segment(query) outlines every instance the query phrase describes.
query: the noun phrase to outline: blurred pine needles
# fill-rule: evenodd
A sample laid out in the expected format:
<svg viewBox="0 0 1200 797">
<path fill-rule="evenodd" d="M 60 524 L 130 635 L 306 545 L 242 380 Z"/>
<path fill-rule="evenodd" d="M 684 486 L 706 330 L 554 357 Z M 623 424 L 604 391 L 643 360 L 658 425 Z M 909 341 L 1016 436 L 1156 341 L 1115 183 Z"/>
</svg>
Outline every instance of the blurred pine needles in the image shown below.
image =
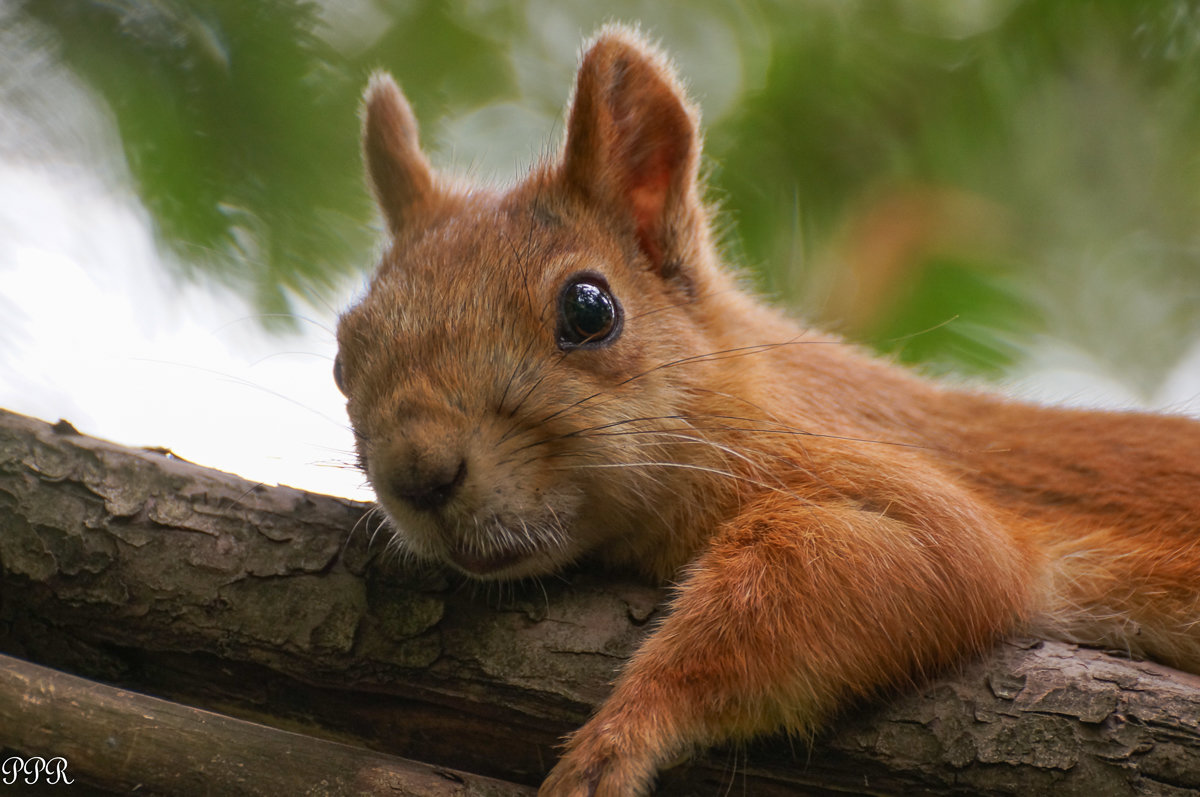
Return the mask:
<svg viewBox="0 0 1200 797">
<path fill-rule="evenodd" d="M 15 14 L 111 108 L 132 179 L 169 257 L 163 263 L 192 278 L 216 278 L 242 287 L 265 313 L 286 311 L 298 297 L 322 297 L 347 274 L 369 268 L 376 235 L 357 154 L 358 94 L 372 68 L 391 69 L 415 104 L 426 145 L 440 165 L 508 179 L 525 165 L 552 153 L 562 132 L 561 113 L 581 39 L 606 19 L 638 20 L 675 55 L 705 113 L 711 197 L 721 208 L 727 248 L 761 286 L 815 321 L 928 369 L 995 377 L 1014 365 L 1029 342 L 1049 338 L 1081 352 L 1150 395 L 1200 333 L 1200 7 L 1181 0 L 781 0 L 595 4 L 528 0 L 499 4 L 424 0 L 256 0 L 18 2 Z"/>
</svg>

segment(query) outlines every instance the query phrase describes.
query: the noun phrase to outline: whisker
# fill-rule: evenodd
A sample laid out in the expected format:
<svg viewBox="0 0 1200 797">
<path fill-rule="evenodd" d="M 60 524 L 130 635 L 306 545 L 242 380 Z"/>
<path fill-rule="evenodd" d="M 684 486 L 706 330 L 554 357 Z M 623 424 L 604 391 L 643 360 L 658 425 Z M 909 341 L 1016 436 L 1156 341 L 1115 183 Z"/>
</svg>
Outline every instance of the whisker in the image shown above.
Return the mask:
<svg viewBox="0 0 1200 797">
<path fill-rule="evenodd" d="M 516 449 L 512 453 L 567 439 L 585 437 L 635 435 L 649 432 L 654 430 L 638 429 L 614 431 L 604 431 L 621 426 L 641 422 L 676 420 L 689 423 L 689 427 L 698 431 L 721 431 L 758 434 L 772 434 L 907 448 L 947 453 L 947 448 L 905 441 L 887 440 L 817 432 L 798 428 L 770 419 L 720 414 L 680 414 L 655 416 L 642 416 L 614 421 L 574 430 L 528 443 Z M 694 419 L 726 420 L 749 424 L 772 424 L 772 427 L 726 425 L 707 427 L 690 424 Z"/>
<path fill-rule="evenodd" d="M 690 306 L 712 297 L 730 293 L 735 293 L 738 291 L 733 288 L 725 288 L 690 297 L 680 302 L 668 303 L 628 317 L 631 321 L 647 317 L 658 313 Z"/>
<path fill-rule="evenodd" d="M 260 322 L 265 319 L 278 318 L 302 321 L 311 325 L 322 331 L 327 333 L 332 337 L 336 336 L 335 330 L 324 323 L 306 315 L 288 312 L 289 313 L 256 313 L 248 314 L 232 319 L 210 330 L 214 335 L 232 326 L 249 321 Z"/>
<path fill-rule="evenodd" d="M 587 436 L 599 436 L 593 434 L 601 430 L 630 423 L 676 419 L 682 420 L 684 416 L 666 415 L 668 416 L 649 416 L 625 419 L 569 431 L 562 434 L 533 441 L 514 449 L 511 453 L 515 454 L 528 449 L 572 438 Z"/>
<path fill-rule="evenodd" d="M 534 339 L 530 339 L 527 343 L 516 363 L 510 372 L 507 382 L 497 405 L 499 412 L 503 412 L 506 401 L 514 380 L 518 373 L 526 369 L 530 352 L 534 343 Z M 510 418 L 515 412 L 515 408 L 513 413 L 510 413 Z"/>
<path fill-rule="evenodd" d="M 636 462 L 608 463 L 585 463 L 572 465 L 568 468 L 559 468 L 556 470 L 578 469 L 648 468 L 656 467 L 681 469 L 699 471 L 743 482 L 757 487 L 788 496 L 802 503 L 808 503 L 792 491 L 732 472 L 710 467 L 688 463 L 682 463 L 667 461 L 638 461 Z"/>
<path fill-rule="evenodd" d="M 799 339 L 806 333 L 790 340 L 773 343 L 756 344 L 720 350 L 703 354 L 689 356 L 661 363 L 625 379 L 616 385 L 621 386 L 627 384 L 657 371 L 689 364 L 699 363 L 752 355 L 788 346 L 797 345 L 823 344 L 844 345 L 843 341 L 832 339 L 806 340 Z"/>
<path fill-rule="evenodd" d="M 305 410 L 327 422 L 349 431 L 354 431 L 347 423 L 335 419 L 317 410 L 301 401 L 284 393 L 270 389 L 249 380 L 218 370 L 190 364 L 150 358 L 129 358 L 134 361 L 187 369 L 216 376 L 236 384 L 252 388 L 292 404 Z"/>
<path fill-rule="evenodd" d="M 765 468 L 765 463 L 758 461 L 742 451 L 702 436 L 690 435 L 678 430 L 653 430 L 646 430 L 606 433 L 605 436 L 614 435 L 647 435 L 670 438 L 675 445 L 688 444 L 704 446 L 719 453 L 728 462 L 729 457 L 740 460 L 750 467 L 755 474 L 762 473 Z M 814 480 L 825 483 L 823 479 L 794 460 L 783 455 L 756 450 L 755 456 L 765 458 Z M 580 456 L 597 458 L 603 456 L 603 452 L 589 451 L 567 451 L 563 452 L 550 452 L 535 459 L 555 459 L 573 456 Z M 662 448 L 662 443 L 657 440 L 646 440 L 623 444 L 629 447 L 644 448 Z M 787 489 L 785 483 L 779 475 L 771 474 L 779 487 Z M 536 460 L 531 457 L 525 464 Z"/>
<path fill-rule="evenodd" d="M 960 318 L 960 314 L 955 314 L 936 324 L 925 329 L 904 335 L 887 339 L 885 343 L 898 343 L 928 334 L 953 323 Z"/>
<path fill-rule="evenodd" d="M 806 332 L 796 338 L 786 341 L 737 347 L 686 357 L 657 364 L 643 371 L 633 375 L 615 384 L 614 388 L 622 387 L 657 371 L 687 365 L 762 353 L 786 346 L 819 344 L 830 345 L 845 345 L 843 341 L 835 339 L 800 340 Z M 533 429 L 582 406 L 596 398 L 610 393 L 612 391 L 599 391 L 567 405 L 537 421 L 533 426 Z"/>
</svg>

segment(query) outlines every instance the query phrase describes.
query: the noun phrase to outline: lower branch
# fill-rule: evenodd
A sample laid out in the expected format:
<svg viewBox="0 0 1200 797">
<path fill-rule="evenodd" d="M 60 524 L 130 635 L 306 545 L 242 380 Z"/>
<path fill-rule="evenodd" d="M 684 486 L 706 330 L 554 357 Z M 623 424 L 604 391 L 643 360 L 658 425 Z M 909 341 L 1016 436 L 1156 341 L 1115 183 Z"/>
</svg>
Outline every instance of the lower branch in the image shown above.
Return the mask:
<svg viewBox="0 0 1200 797">
<path fill-rule="evenodd" d="M 376 753 L 369 750 L 255 724 L 107 686 L 5 656 L 0 658 L 0 740 L 23 761 L 36 756 L 64 759 L 56 782 L 83 780 L 104 790 L 182 796 L 219 794 L 234 797 L 276 797 L 280 795 L 420 795 L 430 797 L 529 797 L 532 789 Z M 32 785 L 39 782 L 38 773 L 7 766 L 0 779 L 4 785 Z"/>
</svg>

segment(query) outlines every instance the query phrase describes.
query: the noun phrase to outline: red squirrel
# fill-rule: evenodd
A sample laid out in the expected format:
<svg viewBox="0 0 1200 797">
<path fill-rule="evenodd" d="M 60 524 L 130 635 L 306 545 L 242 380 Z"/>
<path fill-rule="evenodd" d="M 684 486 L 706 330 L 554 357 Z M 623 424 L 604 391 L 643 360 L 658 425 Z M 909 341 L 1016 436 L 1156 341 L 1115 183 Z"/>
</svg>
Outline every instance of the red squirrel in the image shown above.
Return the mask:
<svg viewBox="0 0 1200 797">
<path fill-rule="evenodd" d="M 363 299 L 340 318 L 335 378 L 346 397 L 361 465 L 405 550 L 480 579 L 515 579 L 552 573 L 584 557 L 677 585 L 670 612 L 622 670 L 611 696 L 568 741 L 542 795 L 634 795 L 648 792 L 660 767 L 693 749 L 782 729 L 807 735 L 848 700 L 911 683 L 972 655 L 1013 630 L 1120 650 L 1200 673 L 1200 423 L 1182 417 L 1051 408 L 940 386 L 789 319 L 742 289 L 713 244 L 712 212 L 701 199 L 699 117 L 666 55 L 636 31 L 613 24 L 593 37 L 580 62 L 562 150 L 505 190 L 456 181 L 434 171 L 419 147 L 416 121 L 402 93 L 386 73 L 373 76 L 362 105 L 366 172 L 392 239 Z"/>
</svg>

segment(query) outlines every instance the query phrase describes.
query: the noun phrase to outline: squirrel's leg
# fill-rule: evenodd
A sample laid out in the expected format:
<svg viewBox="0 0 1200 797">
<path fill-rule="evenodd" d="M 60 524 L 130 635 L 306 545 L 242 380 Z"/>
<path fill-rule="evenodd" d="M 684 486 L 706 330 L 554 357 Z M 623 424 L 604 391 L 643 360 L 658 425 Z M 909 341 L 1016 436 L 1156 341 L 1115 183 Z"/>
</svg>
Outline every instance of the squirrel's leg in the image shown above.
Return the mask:
<svg viewBox="0 0 1200 797">
<path fill-rule="evenodd" d="M 646 793 L 660 767 L 692 749 L 784 728 L 805 735 L 849 697 L 914 679 L 974 650 L 1008 627 L 1022 608 L 1023 556 L 996 529 L 932 528 L 896 506 L 873 511 L 850 503 L 816 504 L 773 493 L 758 500 L 725 525 L 688 573 L 665 620 L 631 660 L 610 697 L 586 725 L 568 739 L 563 757 L 542 787 L 540 795 L 614 797 Z"/>
</svg>

